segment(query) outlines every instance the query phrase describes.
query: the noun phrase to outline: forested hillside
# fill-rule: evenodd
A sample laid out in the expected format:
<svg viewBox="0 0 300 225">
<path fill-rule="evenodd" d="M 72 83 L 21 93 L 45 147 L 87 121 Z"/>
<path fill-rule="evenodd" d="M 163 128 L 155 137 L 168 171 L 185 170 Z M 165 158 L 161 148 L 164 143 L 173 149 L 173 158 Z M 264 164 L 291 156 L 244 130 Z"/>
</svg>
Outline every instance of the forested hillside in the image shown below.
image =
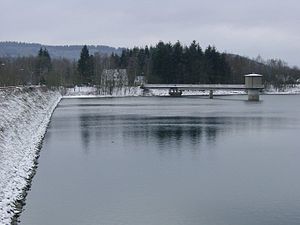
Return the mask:
<svg viewBox="0 0 300 225">
<path fill-rule="evenodd" d="M 0 57 L 10 57 L 14 58 L 19 57 L 23 57 L 36 56 L 36 55 L 40 48 L 46 48 L 53 59 L 54 58 L 65 58 L 71 60 L 78 60 L 79 58 L 80 52 L 83 46 L 84 45 L 73 45 L 57 46 L 45 45 L 34 43 L 29 43 L 9 42 L 0 42 Z M 92 54 L 98 53 L 104 55 L 109 55 L 113 53 L 120 54 L 123 49 L 121 48 L 115 48 L 107 46 L 101 45 L 89 45 L 88 48 Z"/>
<path fill-rule="evenodd" d="M 263 60 L 260 56 L 255 59 L 251 59 L 237 55 L 230 54 L 226 54 L 226 60 L 230 66 L 231 70 L 231 75 L 233 79 L 233 83 L 241 83 L 244 81 L 242 75 L 240 74 L 258 73 L 264 75 L 264 80 L 266 84 L 272 84 L 277 87 L 279 87 L 285 84 L 292 84 L 297 83 L 297 81 L 300 77 L 300 72 L 299 68 L 295 67 L 292 68 L 287 65 L 287 63 L 279 59 Z"/>
<path fill-rule="evenodd" d="M 34 55 L 30 56 L 16 57 L 0 57 L 0 85 L 46 84 L 52 86 L 63 85 L 63 86 L 86 85 L 101 85 L 101 76 L 104 69 L 126 69 L 128 75 L 129 85 L 133 85 L 136 76 L 144 76 L 149 83 L 187 83 L 198 84 L 225 83 L 240 84 L 244 83 L 244 79 L 243 75 L 250 73 L 258 73 L 263 75 L 265 84 L 271 84 L 278 87 L 288 84 L 293 84 L 300 80 L 300 70 L 297 68 L 291 68 L 284 62 L 278 59 L 265 61 L 260 58 L 254 59 L 231 54 L 221 53 L 214 46 L 209 46 L 204 49 L 196 42 L 194 41 L 186 47 L 179 42 L 173 43 L 175 44 L 160 42 L 154 46 L 140 48 L 126 49 L 108 54 L 102 54 L 92 51 L 89 46 L 82 47 L 78 53 L 77 60 L 71 60 L 65 57 L 56 58 L 46 47 L 39 48 Z"/>
<path fill-rule="evenodd" d="M 121 56 L 113 55 L 114 62 L 116 67 L 127 68 L 130 75 L 130 81 L 132 81 L 136 75 L 144 74 L 147 78 L 149 83 L 226 83 L 230 82 L 230 67 L 226 60 L 225 55 L 218 52 L 215 48 L 210 46 L 203 50 L 198 43 L 193 42 L 188 46 L 183 46 L 178 42 L 174 44 L 159 42 L 156 46 L 151 47 L 127 49 L 122 52 Z"/>
</svg>

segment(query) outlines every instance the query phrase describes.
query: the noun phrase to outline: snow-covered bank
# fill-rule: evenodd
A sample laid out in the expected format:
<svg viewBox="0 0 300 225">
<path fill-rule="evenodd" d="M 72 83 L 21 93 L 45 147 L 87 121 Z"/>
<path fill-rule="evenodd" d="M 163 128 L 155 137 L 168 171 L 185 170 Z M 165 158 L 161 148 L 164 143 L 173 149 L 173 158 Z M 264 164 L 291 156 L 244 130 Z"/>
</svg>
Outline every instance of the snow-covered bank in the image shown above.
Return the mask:
<svg viewBox="0 0 300 225">
<path fill-rule="evenodd" d="M 66 93 L 63 98 L 79 98 L 102 97 L 110 97 L 143 96 L 169 96 L 169 90 L 167 89 L 157 89 L 149 90 L 148 92 L 144 92 L 140 87 L 129 87 L 113 88 L 112 90 L 108 90 L 98 89 L 94 87 L 76 87 L 72 88 L 68 88 L 66 89 Z M 245 94 L 245 91 L 229 90 L 216 90 L 215 92 L 214 90 L 214 95 L 228 95 L 241 94 Z M 204 96 L 209 94 L 208 91 L 184 91 L 182 96 L 187 95 L 185 96 L 196 95 L 204 95 Z"/>
<path fill-rule="evenodd" d="M 214 96 L 231 95 L 239 95 L 246 94 L 246 92 L 242 90 L 214 90 L 213 92 Z M 182 96 L 209 96 L 209 90 L 202 91 L 196 90 L 186 90 L 182 92 Z M 169 90 L 167 89 L 152 89 L 154 90 L 150 90 L 148 94 L 150 96 L 169 96 Z"/>
<path fill-rule="evenodd" d="M 98 89 L 95 87 L 77 87 L 73 88 L 67 88 L 64 98 L 74 98 L 107 97 L 115 97 L 138 96 L 169 96 L 169 89 L 154 89 L 147 91 L 149 92 L 145 92 L 139 87 L 128 87 L 114 88 L 111 90 Z M 288 87 L 284 89 L 276 89 L 272 86 L 267 88 L 263 91 L 263 94 L 300 94 L 300 86 L 299 84 L 292 87 Z M 246 91 L 242 90 L 214 90 L 214 96 L 231 95 L 241 95 L 246 94 Z M 209 96 L 209 90 L 204 91 L 192 90 L 183 91 L 183 96 Z"/>
<path fill-rule="evenodd" d="M 0 224 L 10 224 L 12 218 L 18 211 L 14 204 L 18 200 L 22 198 L 23 191 L 27 184 L 29 178 L 33 171 L 34 163 L 36 159 L 40 143 L 45 133 L 53 111 L 62 97 L 58 91 L 50 91 L 43 88 L 16 88 L 12 89 L 0 90 Z"/>
<path fill-rule="evenodd" d="M 102 88 L 100 89 L 95 88 L 97 87 L 79 87 L 75 86 L 74 88 L 67 88 L 65 92 L 64 98 L 78 98 L 83 97 L 81 98 L 88 97 L 112 97 L 133 96 L 141 96 L 143 95 L 143 91 L 141 88 L 137 87 L 122 87 L 114 88 L 110 90 Z"/>
<path fill-rule="evenodd" d="M 300 84 L 296 84 L 298 85 L 290 86 L 285 88 L 279 89 L 275 88 L 272 86 L 269 87 L 265 89 L 264 93 L 266 94 L 270 94 L 277 95 L 275 94 L 281 95 L 298 94 L 300 94 Z"/>
</svg>

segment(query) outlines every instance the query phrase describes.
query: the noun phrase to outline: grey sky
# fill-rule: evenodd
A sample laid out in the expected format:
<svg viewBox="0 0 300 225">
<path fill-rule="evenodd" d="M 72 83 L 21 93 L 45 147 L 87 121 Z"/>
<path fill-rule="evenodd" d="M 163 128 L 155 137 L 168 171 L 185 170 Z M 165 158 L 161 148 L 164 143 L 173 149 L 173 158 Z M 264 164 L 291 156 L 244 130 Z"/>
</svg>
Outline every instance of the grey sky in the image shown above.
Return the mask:
<svg viewBox="0 0 300 225">
<path fill-rule="evenodd" d="M 56 0 L 0 0 L 0 18 L 1 22 L 0 41 L 6 41 L 12 40 L 26 42 L 34 42 L 53 45 L 70 44 L 102 44 L 117 47 L 129 47 L 156 44 L 159 40 L 175 42 L 179 40 L 184 44 L 188 44 L 194 39 L 199 42 L 201 46 L 205 47 L 210 44 L 216 46 L 218 50 L 253 57 L 260 55 L 264 58 L 280 58 L 288 62 L 291 66 L 295 65 L 300 66 L 299 56 L 300 52 L 300 0 L 287 0 L 283 1 L 269 0 L 253 0 L 249 1 L 237 0 L 212 0 L 206 1 L 198 0 L 154 0 L 150 1 L 144 0 Z"/>
</svg>

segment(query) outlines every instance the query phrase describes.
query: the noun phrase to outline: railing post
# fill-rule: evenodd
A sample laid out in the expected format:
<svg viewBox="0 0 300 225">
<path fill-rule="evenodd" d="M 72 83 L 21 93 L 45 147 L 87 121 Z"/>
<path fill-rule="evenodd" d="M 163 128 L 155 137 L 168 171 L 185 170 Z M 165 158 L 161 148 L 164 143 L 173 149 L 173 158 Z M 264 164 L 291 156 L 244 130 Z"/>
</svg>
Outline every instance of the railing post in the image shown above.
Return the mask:
<svg viewBox="0 0 300 225">
<path fill-rule="evenodd" d="M 209 98 L 212 99 L 213 99 L 213 90 L 209 90 Z"/>
</svg>

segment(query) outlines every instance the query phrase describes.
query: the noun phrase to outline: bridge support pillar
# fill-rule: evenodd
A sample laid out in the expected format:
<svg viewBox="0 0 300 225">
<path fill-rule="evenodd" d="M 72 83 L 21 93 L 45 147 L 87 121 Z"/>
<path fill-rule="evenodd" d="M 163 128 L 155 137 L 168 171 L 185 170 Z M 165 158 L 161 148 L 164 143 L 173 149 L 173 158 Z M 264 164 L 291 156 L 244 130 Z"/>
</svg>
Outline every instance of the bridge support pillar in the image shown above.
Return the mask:
<svg viewBox="0 0 300 225">
<path fill-rule="evenodd" d="M 149 93 L 150 92 L 149 89 L 145 88 L 143 88 L 143 93 L 142 91 L 143 95 L 143 96 L 147 96 Z"/>
<path fill-rule="evenodd" d="M 248 94 L 248 101 L 259 101 L 260 92 L 259 89 L 249 89 L 247 90 Z"/>
<path fill-rule="evenodd" d="M 213 99 L 213 90 L 209 90 L 209 98 L 212 99 Z"/>
</svg>

